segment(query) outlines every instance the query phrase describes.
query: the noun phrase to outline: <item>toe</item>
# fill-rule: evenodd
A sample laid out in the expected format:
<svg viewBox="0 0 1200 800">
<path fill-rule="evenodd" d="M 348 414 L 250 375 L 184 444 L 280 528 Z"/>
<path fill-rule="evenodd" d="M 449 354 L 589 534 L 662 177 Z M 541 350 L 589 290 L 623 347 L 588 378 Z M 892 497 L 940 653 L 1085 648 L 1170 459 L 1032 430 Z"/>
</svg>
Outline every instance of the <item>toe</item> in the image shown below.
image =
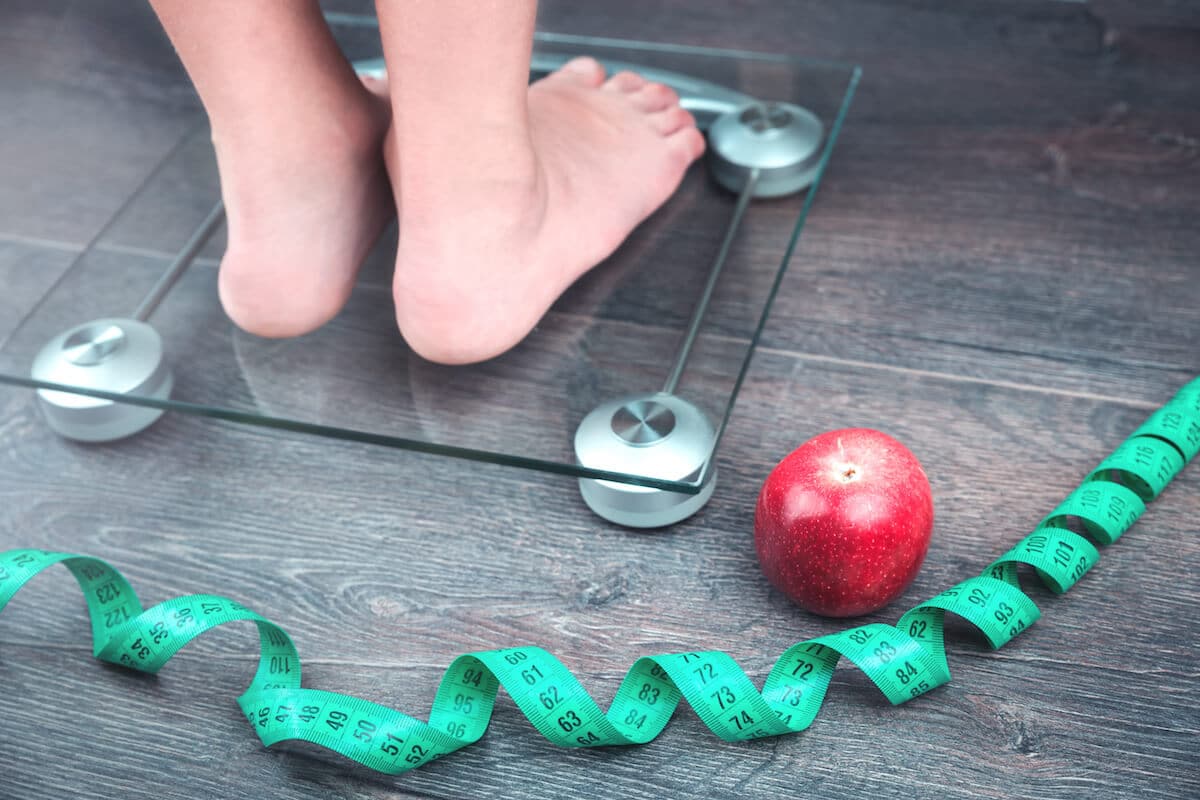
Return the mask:
<svg viewBox="0 0 1200 800">
<path fill-rule="evenodd" d="M 603 88 L 607 90 L 628 93 L 634 92 L 641 88 L 646 83 L 645 79 L 635 73 L 627 71 L 623 71 L 615 74 L 605 82 Z"/>
<path fill-rule="evenodd" d="M 599 87 L 604 81 L 605 73 L 604 66 L 594 58 L 582 56 L 572 59 L 564 64 L 554 75 L 571 81 L 576 84 L 593 88 Z"/>
<path fill-rule="evenodd" d="M 360 75 L 360 80 L 364 87 L 374 96 L 385 99 L 389 98 L 389 83 L 387 73 L 384 72 L 378 75 L 372 75 L 366 74 Z"/>
<path fill-rule="evenodd" d="M 646 83 L 641 88 L 630 94 L 630 99 L 633 104 L 642 111 L 649 113 L 662 111 L 678 104 L 679 98 L 674 90 L 660 83 Z"/>
<path fill-rule="evenodd" d="M 652 127 L 662 136 L 669 136 L 687 127 L 695 127 L 695 120 L 689 112 L 678 106 L 673 106 L 664 110 L 651 114 L 649 120 Z"/>
<path fill-rule="evenodd" d="M 669 150 L 687 163 L 691 163 L 702 155 L 705 149 L 705 138 L 695 126 L 685 126 L 665 138 Z"/>
</svg>

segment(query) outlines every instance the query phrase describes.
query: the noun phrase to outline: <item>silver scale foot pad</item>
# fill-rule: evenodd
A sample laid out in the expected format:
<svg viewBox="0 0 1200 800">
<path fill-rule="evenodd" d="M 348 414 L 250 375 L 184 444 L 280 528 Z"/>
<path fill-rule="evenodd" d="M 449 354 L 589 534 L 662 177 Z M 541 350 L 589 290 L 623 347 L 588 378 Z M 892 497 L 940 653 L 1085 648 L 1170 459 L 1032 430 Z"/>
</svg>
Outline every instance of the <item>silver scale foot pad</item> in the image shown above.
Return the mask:
<svg viewBox="0 0 1200 800">
<path fill-rule="evenodd" d="M 173 376 L 165 361 L 161 337 L 149 324 L 137 320 L 112 318 L 88 322 L 55 337 L 36 356 L 31 373 L 32 379 L 43 382 L 63 384 L 118 394 L 167 399 L 173 386 Z M 138 433 L 162 416 L 163 410 L 45 388 L 37 390 L 37 398 L 50 427 L 64 437 L 85 442 L 112 441 Z"/>
<path fill-rule="evenodd" d="M 632 69 L 650 80 L 668 84 L 679 92 L 682 106 L 696 114 L 700 126 L 707 129 L 709 166 L 715 181 L 741 197 L 709 279 L 665 391 L 621 398 L 601 405 L 586 416 L 575 433 L 576 458 L 583 467 L 675 482 L 700 482 L 697 493 L 677 492 L 602 479 L 580 478 L 582 498 L 595 513 L 617 524 L 640 528 L 662 527 L 688 518 L 708 502 L 715 488 L 716 468 L 709 463 L 716 433 L 703 411 L 673 393 L 748 200 L 783 196 L 807 189 L 817 174 L 825 138 L 824 126 L 814 114 L 794 104 L 765 102 L 693 77 L 605 60 L 609 72 Z M 174 381 L 165 361 L 161 336 L 145 321 L 223 219 L 223 207 L 218 203 L 130 318 L 102 319 L 80 325 L 50 340 L 36 356 L 31 373 L 35 381 L 75 386 L 121 395 L 168 399 Z M 36 395 L 51 428 L 66 438 L 90 442 L 112 441 L 138 433 L 160 418 L 163 410 L 41 387 Z M 567 58 L 535 53 L 532 74 L 544 74 L 564 64 Z M 361 73 L 383 72 L 381 61 L 357 65 Z"/>
<path fill-rule="evenodd" d="M 590 478 L 579 478 L 581 494 L 587 505 L 605 519 L 630 527 L 649 528 L 666 526 L 692 515 L 707 503 L 715 488 L 716 466 L 706 469 L 716 433 L 706 415 L 692 404 L 672 394 L 658 393 L 651 395 L 626 397 L 603 404 L 587 415 L 576 431 L 574 442 L 578 462 L 587 467 L 625 473 L 635 473 L 667 480 L 686 482 L 703 481 L 698 493 L 691 494 Z"/>
</svg>

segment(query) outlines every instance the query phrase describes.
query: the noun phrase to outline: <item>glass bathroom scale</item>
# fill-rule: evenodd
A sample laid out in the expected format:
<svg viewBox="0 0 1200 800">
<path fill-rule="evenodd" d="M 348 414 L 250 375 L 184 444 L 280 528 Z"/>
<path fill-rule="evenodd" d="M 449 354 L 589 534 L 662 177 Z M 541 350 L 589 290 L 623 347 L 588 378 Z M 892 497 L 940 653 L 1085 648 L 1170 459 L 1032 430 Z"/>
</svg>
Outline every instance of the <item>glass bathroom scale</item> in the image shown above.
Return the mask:
<svg viewBox="0 0 1200 800">
<path fill-rule="evenodd" d="M 677 193 L 611 256 L 571 287 L 516 349 L 483 364 L 449 367 L 426 362 L 407 347 L 395 325 L 390 283 L 397 235 L 394 224 L 367 259 L 346 309 L 319 331 L 293 340 L 267 340 L 241 332 L 223 315 L 216 289 L 217 266 L 224 246 L 223 213 L 209 131 L 201 126 L 182 139 L 0 346 L 0 382 L 29 387 L 49 426 L 68 438 L 100 442 L 137 434 L 165 412 L 197 414 L 224 420 L 557 473 L 577 478 L 588 506 L 617 523 L 652 528 L 682 519 L 704 504 L 715 482 L 714 457 L 783 273 L 796 257 L 803 226 L 852 99 L 860 71 L 852 65 L 763 54 L 542 34 L 537 35 L 532 78 L 579 54 L 595 56 L 611 71 L 629 68 L 674 86 L 709 138 L 709 153 L 690 169 Z M 363 72 L 381 68 L 366 58 L 355 63 Z"/>
</svg>

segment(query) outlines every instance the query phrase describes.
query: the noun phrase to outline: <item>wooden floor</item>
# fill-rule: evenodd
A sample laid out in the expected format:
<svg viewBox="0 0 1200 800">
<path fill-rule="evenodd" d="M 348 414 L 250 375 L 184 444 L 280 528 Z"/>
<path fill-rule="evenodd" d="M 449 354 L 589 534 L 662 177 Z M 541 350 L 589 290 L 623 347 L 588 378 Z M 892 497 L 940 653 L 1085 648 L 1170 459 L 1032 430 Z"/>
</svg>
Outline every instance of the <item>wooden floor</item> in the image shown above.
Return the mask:
<svg viewBox="0 0 1200 800">
<path fill-rule="evenodd" d="M 147 603 L 209 590 L 237 599 L 287 628 L 304 658 L 307 685 L 369 698 L 420 716 L 427 712 L 443 668 L 462 652 L 534 642 L 558 655 L 604 703 L 639 655 L 722 648 L 760 682 L 787 645 L 843 627 L 798 611 L 761 579 L 752 548 L 752 505 L 766 472 L 793 446 L 827 428 L 863 425 L 891 431 L 920 456 L 933 484 L 938 523 L 925 568 L 901 600 L 868 620 L 893 622 L 902 610 L 981 570 L 1032 527 L 1157 406 L 1200 370 L 1200 10 L 1191 2 L 1001 0 L 781 0 L 555 3 L 543 7 L 543 29 L 810 55 L 862 63 L 865 78 L 718 456 L 722 482 L 704 512 L 664 533 L 631 533 L 591 516 L 566 478 L 169 415 L 143 435 L 111 447 L 67 444 L 45 428 L 28 391 L 0 388 L 0 550 L 22 546 L 90 553 L 117 565 Z M 152 680 L 92 660 L 85 611 L 64 569 L 35 580 L 0 616 L 0 798 L 710 797 L 1189 798 L 1200 796 L 1200 688 L 1196 661 L 1200 583 L 1200 467 L 1190 467 L 1067 596 L 1028 588 L 1045 615 L 1032 629 L 996 653 L 965 626 L 950 626 L 951 683 L 909 704 L 891 708 L 858 671 L 843 664 L 818 721 L 804 734 L 740 745 L 720 742 L 685 707 L 658 740 L 644 747 L 577 752 L 550 747 L 504 697 L 482 742 L 414 773 L 390 780 L 310 750 L 263 750 L 232 702 L 252 673 L 258 652 L 247 630 L 221 631 L 192 646 Z M 194 95 L 148 11 L 137 3 L 0 0 L 0 343 L 198 116 Z"/>
</svg>

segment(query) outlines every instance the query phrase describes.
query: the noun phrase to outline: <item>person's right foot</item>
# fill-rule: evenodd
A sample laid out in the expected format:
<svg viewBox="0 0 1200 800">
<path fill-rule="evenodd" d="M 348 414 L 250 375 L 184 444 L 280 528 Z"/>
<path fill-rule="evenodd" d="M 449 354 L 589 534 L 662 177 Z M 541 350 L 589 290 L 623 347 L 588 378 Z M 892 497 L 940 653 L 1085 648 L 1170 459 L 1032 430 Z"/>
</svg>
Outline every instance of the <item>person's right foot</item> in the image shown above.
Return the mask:
<svg viewBox="0 0 1200 800">
<path fill-rule="evenodd" d="M 469 149 L 462 148 L 462 130 L 447 130 L 444 140 L 438 137 L 438 118 L 423 118 L 422 152 L 412 152 L 393 130 L 385 146 L 401 225 L 394 284 L 397 323 L 414 351 L 433 361 L 451 364 L 477 362 L 497 355 L 518 344 L 571 282 L 612 253 L 637 225 L 661 205 L 677 187 L 688 166 L 704 152 L 704 139 L 672 90 L 626 71 L 605 80 L 603 68 L 594 59 L 579 58 L 529 87 L 525 117 L 479 129 Z"/>
<path fill-rule="evenodd" d="M 243 330 L 266 337 L 289 337 L 311 332 L 338 313 L 350 295 L 358 268 L 394 213 L 380 148 L 391 116 L 386 87 L 367 83 L 367 89 L 356 85 L 353 92 L 344 92 L 336 108 L 312 109 L 311 119 L 291 120 L 291 130 L 281 131 L 268 125 L 240 126 L 234 132 L 213 131 L 228 224 L 228 245 L 220 267 L 218 284 L 221 302 L 230 318 Z"/>
</svg>

